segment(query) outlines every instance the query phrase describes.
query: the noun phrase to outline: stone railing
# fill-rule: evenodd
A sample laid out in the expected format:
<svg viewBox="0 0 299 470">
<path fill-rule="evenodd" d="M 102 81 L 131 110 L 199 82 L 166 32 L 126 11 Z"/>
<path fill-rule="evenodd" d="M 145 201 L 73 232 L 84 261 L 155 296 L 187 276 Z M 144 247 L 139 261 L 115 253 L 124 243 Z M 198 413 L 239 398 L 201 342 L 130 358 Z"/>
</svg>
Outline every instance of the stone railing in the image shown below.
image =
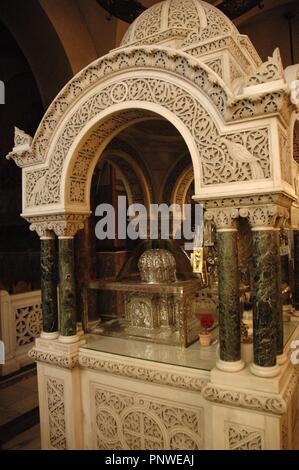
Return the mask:
<svg viewBox="0 0 299 470">
<path fill-rule="evenodd" d="M 28 355 L 28 351 L 32 346 L 34 339 L 40 334 L 42 322 L 41 291 L 36 291 L 20 294 L 9 295 L 7 291 L 0 291 L 0 340 L 4 343 L 5 353 L 4 363 L 0 368 L 0 375 L 6 375 L 12 373 L 29 364 L 34 361 Z"/>
</svg>

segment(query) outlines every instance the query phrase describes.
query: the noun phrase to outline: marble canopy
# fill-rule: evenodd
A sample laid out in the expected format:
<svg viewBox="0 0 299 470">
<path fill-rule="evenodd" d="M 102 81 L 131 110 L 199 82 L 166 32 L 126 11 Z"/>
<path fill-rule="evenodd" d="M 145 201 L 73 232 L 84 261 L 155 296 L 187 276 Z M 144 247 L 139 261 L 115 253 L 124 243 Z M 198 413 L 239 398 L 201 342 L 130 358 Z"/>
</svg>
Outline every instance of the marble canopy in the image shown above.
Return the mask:
<svg viewBox="0 0 299 470">
<path fill-rule="evenodd" d="M 156 448 L 238 448 L 238 442 L 244 441 L 256 448 L 281 448 L 285 415 L 291 421 L 297 377 L 288 361 L 283 341 L 282 314 L 280 301 L 279 232 L 281 227 L 299 228 L 298 203 L 298 165 L 293 156 L 294 130 L 299 108 L 291 99 L 292 91 L 289 75 L 284 70 L 278 49 L 266 62 L 262 61 L 248 37 L 240 34 L 230 20 L 212 5 L 199 0 L 165 0 L 146 10 L 129 28 L 120 46 L 81 71 L 66 85 L 48 109 L 33 139 L 16 128 L 14 150 L 8 155 L 23 171 L 23 216 L 42 239 L 43 333 L 31 354 L 38 362 L 44 448 L 104 448 L 110 445 L 116 448 L 130 448 L 127 407 L 139 417 L 150 416 L 153 429 L 161 420 L 158 409 L 163 408 L 168 389 L 177 414 L 190 405 L 190 417 L 194 411 L 202 430 L 181 428 L 174 434 L 165 423 L 159 424 L 162 436 Z M 77 334 L 75 308 L 75 290 L 73 256 L 73 238 L 90 214 L 90 189 L 93 172 L 105 148 L 118 133 L 133 124 L 152 119 L 153 115 L 162 116 L 174 126 L 184 139 L 192 160 L 195 187 L 194 200 L 205 204 L 205 218 L 214 223 L 217 230 L 219 277 L 220 350 L 216 368 L 208 373 L 154 363 L 149 367 L 147 361 L 130 359 L 128 368 L 120 356 L 84 350 L 82 337 Z M 255 277 L 254 332 L 254 362 L 246 369 L 241 357 L 237 255 L 237 221 L 245 218 L 252 230 Z M 92 435 L 97 425 L 93 418 L 101 405 L 100 394 L 107 406 L 98 414 L 108 413 L 115 437 L 109 441 L 97 430 L 97 442 Z M 60 271 L 59 322 L 56 304 L 56 287 L 53 282 L 54 236 L 59 237 L 59 265 Z M 135 392 L 149 382 L 155 399 L 142 400 Z M 117 418 L 109 403 L 109 398 L 114 392 L 124 407 Z M 60 404 L 61 417 L 51 414 L 51 392 Z M 220 431 L 208 427 L 217 421 Z M 63 430 L 54 427 L 59 417 Z M 235 422 L 230 416 L 232 405 L 235 411 Z M 147 446 L 144 435 L 138 445 Z M 82 411 L 87 417 L 83 425 Z M 89 400 L 94 408 L 87 409 Z"/>
</svg>

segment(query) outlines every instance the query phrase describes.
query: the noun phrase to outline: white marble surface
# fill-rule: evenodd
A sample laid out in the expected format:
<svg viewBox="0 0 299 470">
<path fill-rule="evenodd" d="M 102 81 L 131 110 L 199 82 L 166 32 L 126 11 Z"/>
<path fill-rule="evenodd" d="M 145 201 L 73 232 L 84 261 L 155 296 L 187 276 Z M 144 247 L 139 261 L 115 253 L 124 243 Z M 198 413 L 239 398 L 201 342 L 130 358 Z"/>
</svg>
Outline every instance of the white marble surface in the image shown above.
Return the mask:
<svg viewBox="0 0 299 470">
<path fill-rule="evenodd" d="M 127 339 L 104 336 L 96 335 L 86 335 L 87 343 L 82 348 L 92 350 L 140 359 L 169 364 L 185 367 L 204 370 L 210 370 L 214 368 L 216 363 L 216 352 L 217 342 L 215 339 L 210 347 L 204 347 L 200 346 L 199 341 L 185 349 L 175 346 L 159 344 L 133 339 Z M 214 330 L 214 339 L 218 334 L 217 330 Z"/>
<path fill-rule="evenodd" d="M 132 338 L 129 339 L 89 334 L 85 336 L 87 343 L 83 347 L 86 349 L 146 360 L 203 370 L 212 370 L 216 364 L 216 349 L 218 342 L 218 328 L 212 331 L 213 338 L 213 342 L 211 346 L 207 347 L 201 347 L 198 341 L 187 348 L 181 348 L 176 346 L 160 344 L 155 343 Z M 284 323 L 284 339 L 285 345 L 297 326 L 291 322 Z"/>
</svg>

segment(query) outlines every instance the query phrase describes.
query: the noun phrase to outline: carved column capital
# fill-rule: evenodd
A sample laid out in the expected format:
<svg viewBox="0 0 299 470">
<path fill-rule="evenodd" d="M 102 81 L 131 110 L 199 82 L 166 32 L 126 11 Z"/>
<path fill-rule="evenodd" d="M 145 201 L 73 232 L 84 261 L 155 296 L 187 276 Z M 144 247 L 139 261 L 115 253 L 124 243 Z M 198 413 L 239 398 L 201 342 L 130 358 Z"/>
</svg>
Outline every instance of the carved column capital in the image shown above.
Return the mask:
<svg viewBox="0 0 299 470">
<path fill-rule="evenodd" d="M 56 222 L 53 228 L 53 229 L 58 237 L 68 237 L 73 238 L 76 234 L 76 233 L 84 228 L 84 223 L 86 219 L 86 216 L 69 215 L 67 216 L 61 220 Z"/>
<path fill-rule="evenodd" d="M 215 224 L 217 231 L 230 230 L 236 230 L 236 220 L 239 216 L 239 210 L 236 208 L 226 207 L 228 208 L 222 208 L 208 209 L 205 213 L 205 221 L 211 221 Z"/>
<path fill-rule="evenodd" d="M 36 231 L 40 238 L 48 237 L 49 232 L 53 232 L 59 237 L 66 237 L 73 238 L 79 230 L 83 229 L 85 221 L 89 214 L 50 214 L 52 215 L 34 216 L 26 217 L 26 219 L 30 224 L 30 231 Z"/>
<path fill-rule="evenodd" d="M 285 224 L 289 217 L 289 211 L 286 207 L 281 207 L 278 205 L 272 204 L 267 205 L 259 205 L 248 207 L 244 207 L 240 208 L 239 213 L 240 217 L 247 218 L 250 225 L 252 229 L 269 229 L 282 228 Z"/>
<path fill-rule="evenodd" d="M 49 229 L 48 224 L 47 222 L 35 222 L 37 223 L 32 223 L 29 228 L 30 228 L 30 231 L 35 231 L 37 234 L 41 239 L 50 238 L 55 238 L 55 235 L 52 230 Z"/>
</svg>

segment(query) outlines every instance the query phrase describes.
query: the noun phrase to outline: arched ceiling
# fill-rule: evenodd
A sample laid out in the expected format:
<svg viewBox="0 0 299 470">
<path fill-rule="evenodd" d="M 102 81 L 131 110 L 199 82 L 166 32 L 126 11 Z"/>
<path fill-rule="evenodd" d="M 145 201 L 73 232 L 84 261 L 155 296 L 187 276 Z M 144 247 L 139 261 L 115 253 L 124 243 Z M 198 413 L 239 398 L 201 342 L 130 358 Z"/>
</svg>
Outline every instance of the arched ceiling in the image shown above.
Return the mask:
<svg viewBox="0 0 299 470">
<path fill-rule="evenodd" d="M 21 50 L 30 66 L 34 76 L 45 108 L 47 107 L 59 91 L 72 76 L 72 70 L 63 46 L 60 42 L 54 27 L 51 24 L 46 14 L 36 0 L 26 0 L 26 2 L 19 0 L 2 0 L 0 10 L 0 20 L 10 32 Z"/>
</svg>

